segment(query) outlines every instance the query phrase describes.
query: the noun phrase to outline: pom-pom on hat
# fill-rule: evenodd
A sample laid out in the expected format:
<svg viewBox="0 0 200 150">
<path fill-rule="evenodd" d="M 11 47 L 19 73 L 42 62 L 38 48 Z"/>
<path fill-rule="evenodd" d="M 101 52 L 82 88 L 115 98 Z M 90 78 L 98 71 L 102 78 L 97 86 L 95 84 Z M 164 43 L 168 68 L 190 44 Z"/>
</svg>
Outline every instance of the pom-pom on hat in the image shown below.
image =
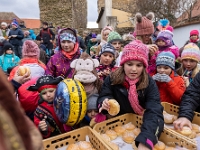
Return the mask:
<svg viewBox="0 0 200 150">
<path fill-rule="evenodd" d="M 190 36 L 195 35 L 199 36 L 199 31 L 197 30 L 193 30 L 190 32 Z"/>
<path fill-rule="evenodd" d="M 187 44 L 184 48 L 182 52 L 181 57 L 182 60 L 187 59 L 191 59 L 198 62 L 200 61 L 200 51 L 199 47 L 195 44 L 194 43 L 191 43 Z"/>
<path fill-rule="evenodd" d="M 153 34 L 154 32 L 154 26 L 152 20 L 153 22 L 154 17 L 154 13 L 150 12 L 147 15 L 142 17 L 141 13 L 137 13 L 135 17 L 136 24 L 135 27 L 136 35 L 138 36 L 142 35 L 146 35 Z"/>
<path fill-rule="evenodd" d="M 40 50 L 37 44 L 34 42 L 30 40 L 28 40 L 24 42 L 22 50 L 22 56 L 25 57 L 34 57 L 39 58 L 40 52 Z"/>
<path fill-rule="evenodd" d="M 128 61 L 135 60 L 141 61 L 147 69 L 148 65 L 148 56 L 149 50 L 146 45 L 142 43 L 142 42 L 138 40 L 135 40 L 125 46 L 123 50 L 120 64 L 121 66 Z"/>
<path fill-rule="evenodd" d="M 103 45 L 99 55 L 101 55 L 106 52 L 113 54 L 115 57 L 115 48 L 111 45 L 113 44 L 107 43 Z"/>
<path fill-rule="evenodd" d="M 175 57 L 173 53 L 168 51 L 168 52 L 163 51 L 163 52 L 160 53 L 157 57 L 156 62 L 156 66 L 163 65 L 168 66 L 172 69 L 174 70 L 175 68 Z"/>
<path fill-rule="evenodd" d="M 60 76 L 59 76 L 55 78 L 53 76 L 47 75 L 46 76 L 42 76 L 37 80 L 36 84 L 29 87 L 28 90 L 31 91 L 38 91 L 39 93 L 43 90 L 47 88 L 56 88 L 58 83 L 62 81 L 64 78 Z"/>
<path fill-rule="evenodd" d="M 109 33 L 107 40 L 107 42 L 112 43 L 114 41 L 122 41 L 122 38 L 120 34 L 114 31 L 113 31 Z"/>
<path fill-rule="evenodd" d="M 13 19 L 13 20 L 11 24 L 17 27 L 18 27 L 18 23 L 16 19 Z"/>
</svg>

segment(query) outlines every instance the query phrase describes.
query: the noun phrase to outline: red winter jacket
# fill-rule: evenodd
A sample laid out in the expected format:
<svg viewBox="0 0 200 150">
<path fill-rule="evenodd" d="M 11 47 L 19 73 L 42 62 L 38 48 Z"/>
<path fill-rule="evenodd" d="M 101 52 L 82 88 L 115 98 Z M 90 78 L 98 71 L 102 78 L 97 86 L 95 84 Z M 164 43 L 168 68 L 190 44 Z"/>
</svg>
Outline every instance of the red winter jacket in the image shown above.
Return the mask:
<svg viewBox="0 0 200 150">
<path fill-rule="evenodd" d="M 162 102 L 166 102 L 177 105 L 180 105 L 181 101 L 181 98 L 186 89 L 183 78 L 180 76 L 174 73 L 174 71 L 173 70 L 171 74 L 170 75 L 170 76 L 172 80 L 171 81 L 167 83 L 163 82 L 160 82 L 156 81 L 156 83 L 158 87 L 160 95 L 161 101 Z"/>
</svg>

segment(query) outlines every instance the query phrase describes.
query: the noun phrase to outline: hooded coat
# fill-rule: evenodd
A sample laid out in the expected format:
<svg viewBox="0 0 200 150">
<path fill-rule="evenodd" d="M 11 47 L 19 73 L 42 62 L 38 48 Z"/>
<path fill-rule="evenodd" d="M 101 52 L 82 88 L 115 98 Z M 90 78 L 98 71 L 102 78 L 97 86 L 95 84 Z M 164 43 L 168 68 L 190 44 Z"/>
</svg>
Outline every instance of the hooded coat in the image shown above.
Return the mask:
<svg viewBox="0 0 200 150">
<path fill-rule="evenodd" d="M 54 77 L 63 76 L 61 77 L 68 78 L 72 78 L 73 72 L 73 71 L 70 67 L 70 63 L 74 60 L 79 58 L 81 53 L 80 54 L 79 47 L 79 46 L 76 33 L 73 29 L 69 28 L 66 28 L 60 31 L 61 34 L 64 30 L 69 30 L 73 31 L 76 38 L 76 43 L 74 47 L 74 48 L 77 52 L 74 55 L 72 59 L 67 58 L 62 52 L 62 50 L 60 42 L 60 33 L 58 36 L 58 41 L 59 47 L 58 52 L 51 57 L 47 65 L 47 68 L 45 72 L 46 75 L 52 75 Z"/>
</svg>

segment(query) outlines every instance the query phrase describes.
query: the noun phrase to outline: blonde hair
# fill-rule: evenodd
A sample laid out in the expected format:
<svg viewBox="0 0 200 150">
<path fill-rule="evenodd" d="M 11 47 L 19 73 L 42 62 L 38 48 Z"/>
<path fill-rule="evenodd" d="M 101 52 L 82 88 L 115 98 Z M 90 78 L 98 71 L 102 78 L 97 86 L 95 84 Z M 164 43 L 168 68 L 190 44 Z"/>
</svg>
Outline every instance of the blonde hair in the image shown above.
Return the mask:
<svg viewBox="0 0 200 150">
<path fill-rule="evenodd" d="M 111 73 L 110 75 L 111 79 L 111 85 L 123 84 L 125 80 L 125 75 L 126 77 L 124 70 L 124 65 L 120 67 L 116 70 L 117 71 Z M 147 88 L 148 84 L 149 86 L 149 81 L 147 71 L 146 73 L 146 69 L 145 66 L 140 77 L 140 79 L 138 83 L 137 90 L 141 90 Z"/>
<path fill-rule="evenodd" d="M 181 66 L 178 70 L 177 68 L 177 71 L 176 71 L 178 75 L 183 76 L 186 70 L 183 65 L 182 63 Z M 191 79 L 192 77 L 193 79 L 200 70 L 198 66 L 198 62 L 196 66 L 192 71 Z"/>
</svg>

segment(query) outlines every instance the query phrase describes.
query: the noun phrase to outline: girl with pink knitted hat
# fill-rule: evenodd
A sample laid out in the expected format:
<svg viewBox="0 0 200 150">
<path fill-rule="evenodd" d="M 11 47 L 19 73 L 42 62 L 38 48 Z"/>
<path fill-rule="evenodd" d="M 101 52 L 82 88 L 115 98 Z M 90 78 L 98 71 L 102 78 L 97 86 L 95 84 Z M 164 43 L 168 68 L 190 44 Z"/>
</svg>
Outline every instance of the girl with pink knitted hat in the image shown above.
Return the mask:
<svg viewBox="0 0 200 150">
<path fill-rule="evenodd" d="M 154 80 L 149 76 L 147 72 L 148 62 L 148 55 L 149 51 L 146 45 L 139 40 L 135 40 L 124 47 L 120 64 L 120 67 L 116 71 L 111 73 L 104 81 L 98 100 L 98 104 L 99 112 L 102 112 L 104 114 L 108 114 L 108 110 L 110 109 L 109 100 L 114 98 L 118 102 L 120 106 L 120 110 L 118 116 L 127 113 L 135 113 L 139 115 L 143 115 L 143 123 L 141 129 L 141 133 L 136 137 L 135 141 L 136 146 L 138 146 L 138 150 L 148 150 L 153 149 L 153 145 L 157 143 L 157 139 L 162 131 L 164 126 L 163 114 L 162 116 L 163 107 L 161 106 L 159 92 L 156 84 Z"/>
</svg>

